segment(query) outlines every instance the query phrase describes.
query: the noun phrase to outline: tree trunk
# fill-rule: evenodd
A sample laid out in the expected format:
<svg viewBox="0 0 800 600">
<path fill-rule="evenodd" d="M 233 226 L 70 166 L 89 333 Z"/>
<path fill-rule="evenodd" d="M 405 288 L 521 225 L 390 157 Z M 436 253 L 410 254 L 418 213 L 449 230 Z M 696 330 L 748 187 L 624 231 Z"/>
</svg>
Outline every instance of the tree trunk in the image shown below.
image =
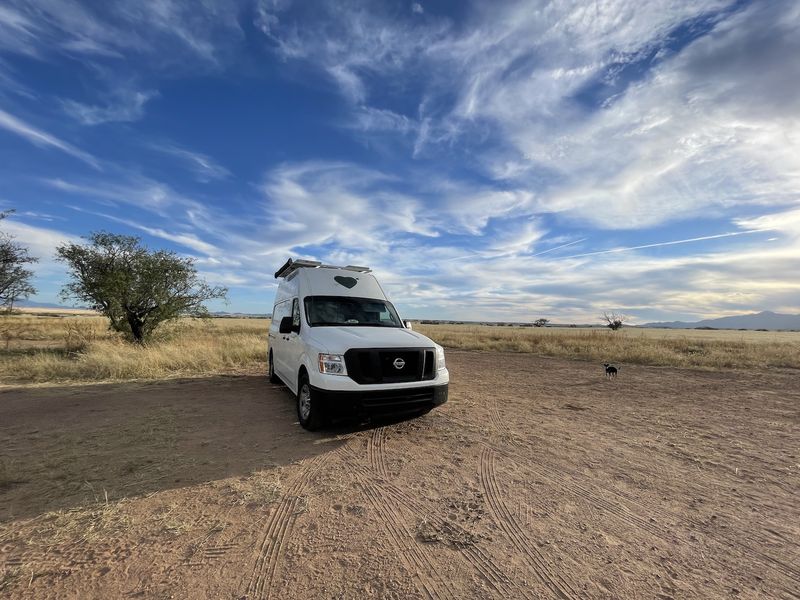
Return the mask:
<svg viewBox="0 0 800 600">
<path fill-rule="evenodd" d="M 127 320 L 130 327 L 132 336 L 137 343 L 143 343 L 144 339 L 144 322 L 135 313 L 129 312 L 127 314 Z"/>
</svg>

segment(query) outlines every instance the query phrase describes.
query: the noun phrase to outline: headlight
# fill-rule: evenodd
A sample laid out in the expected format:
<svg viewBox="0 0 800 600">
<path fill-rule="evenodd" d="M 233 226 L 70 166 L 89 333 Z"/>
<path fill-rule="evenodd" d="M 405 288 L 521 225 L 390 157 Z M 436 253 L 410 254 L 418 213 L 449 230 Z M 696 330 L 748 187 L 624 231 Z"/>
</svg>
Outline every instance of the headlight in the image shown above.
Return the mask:
<svg viewBox="0 0 800 600">
<path fill-rule="evenodd" d="M 445 369 L 445 359 L 444 348 L 437 346 L 436 349 L 436 360 L 437 370 L 441 370 Z"/>
<path fill-rule="evenodd" d="M 346 376 L 347 373 L 343 355 L 335 354 L 319 354 L 319 369 L 321 373 Z"/>
</svg>

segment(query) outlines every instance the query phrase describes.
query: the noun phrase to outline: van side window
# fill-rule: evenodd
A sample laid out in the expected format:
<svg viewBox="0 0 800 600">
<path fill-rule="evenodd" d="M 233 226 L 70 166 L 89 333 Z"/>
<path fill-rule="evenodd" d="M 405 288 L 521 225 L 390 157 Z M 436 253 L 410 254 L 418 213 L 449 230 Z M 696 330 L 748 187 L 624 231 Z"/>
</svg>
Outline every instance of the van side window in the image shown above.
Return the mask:
<svg viewBox="0 0 800 600">
<path fill-rule="evenodd" d="M 294 327 L 300 327 L 301 320 L 300 319 L 299 303 L 297 298 L 294 298 L 292 304 L 292 323 Z"/>
<path fill-rule="evenodd" d="M 284 301 L 274 306 L 272 322 L 278 327 L 283 317 L 289 316 L 290 305 L 288 301 Z"/>
</svg>

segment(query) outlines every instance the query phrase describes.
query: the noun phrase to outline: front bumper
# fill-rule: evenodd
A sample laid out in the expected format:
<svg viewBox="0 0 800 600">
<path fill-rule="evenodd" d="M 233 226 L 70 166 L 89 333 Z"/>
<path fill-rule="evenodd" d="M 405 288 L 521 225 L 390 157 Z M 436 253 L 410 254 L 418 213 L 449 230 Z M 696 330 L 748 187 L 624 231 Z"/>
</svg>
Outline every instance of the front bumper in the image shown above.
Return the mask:
<svg viewBox="0 0 800 600">
<path fill-rule="evenodd" d="M 335 375 L 319 373 L 316 364 L 308 364 L 307 368 L 309 372 L 310 382 L 312 387 L 331 392 L 358 392 L 367 390 L 371 393 L 402 389 L 413 390 L 423 386 L 439 386 L 449 383 L 449 371 L 445 369 L 437 370 L 434 379 L 410 382 L 396 383 L 384 383 L 363 385 L 357 383 L 348 376 Z"/>
<path fill-rule="evenodd" d="M 324 408 L 327 415 L 331 417 L 398 415 L 415 413 L 430 409 L 445 403 L 448 398 L 448 384 L 442 385 L 409 387 L 390 389 L 377 389 L 365 391 L 336 391 L 323 389 L 312 386 L 312 392 L 316 399 Z"/>
</svg>

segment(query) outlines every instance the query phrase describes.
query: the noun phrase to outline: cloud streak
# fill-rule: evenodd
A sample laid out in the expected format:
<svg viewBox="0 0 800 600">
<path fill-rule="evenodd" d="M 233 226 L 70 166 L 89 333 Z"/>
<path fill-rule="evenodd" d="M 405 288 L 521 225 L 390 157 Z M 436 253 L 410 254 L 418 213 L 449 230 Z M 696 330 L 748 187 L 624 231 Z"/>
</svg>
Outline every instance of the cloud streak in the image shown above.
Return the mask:
<svg viewBox="0 0 800 600">
<path fill-rule="evenodd" d="M 751 234 L 759 233 L 772 230 L 771 229 L 753 229 L 744 231 L 730 232 L 697 237 L 679 240 L 666 241 L 634 246 L 615 248 L 561 257 L 559 259 L 569 259 L 608 254 L 626 252 L 638 250 L 700 242 Z"/>
<path fill-rule="evenodd" d="M 84 162 L 97 170 L 102 170 L 99 160 L 89 153 L 50 134 L 33 126 L 5 111 L 0 108 L 0 128 L 4 129 L 22 138 L 39 147 L 48 147 L 57 149 Z"/>
<path fill-rule="evenodd" d="M 55 54 L 70 54 L 93 59 L 118 59 L 132 55 L 144 57 L 158 67 L 165 67 L 182 60 L 216 67 L 221 65 L 232 42 L 243 39 L 238 19 L 243 3 L 236 0 L 199 3 L 181 0 L 163 0 L 133 4 L 123 1 L 112 1 L 101 3 L 83 3 L 73 0 L 58 2 L 36 2 L 29 0 L 12 0 L 9 6 L 0 7 L 0 49 L 45 58 Z"/>
<path fill-rule="evenodd" d="M 151 144 L 149 147 L 158 152 L 176 158 L 190 170 L 198 181 L 205 183 L 215 180 L 225 179 L 231 175 L 229 170 L 207 155 L 180 147 L 176 145 L 167 143 L 168 144 Z"/>
</svg>

